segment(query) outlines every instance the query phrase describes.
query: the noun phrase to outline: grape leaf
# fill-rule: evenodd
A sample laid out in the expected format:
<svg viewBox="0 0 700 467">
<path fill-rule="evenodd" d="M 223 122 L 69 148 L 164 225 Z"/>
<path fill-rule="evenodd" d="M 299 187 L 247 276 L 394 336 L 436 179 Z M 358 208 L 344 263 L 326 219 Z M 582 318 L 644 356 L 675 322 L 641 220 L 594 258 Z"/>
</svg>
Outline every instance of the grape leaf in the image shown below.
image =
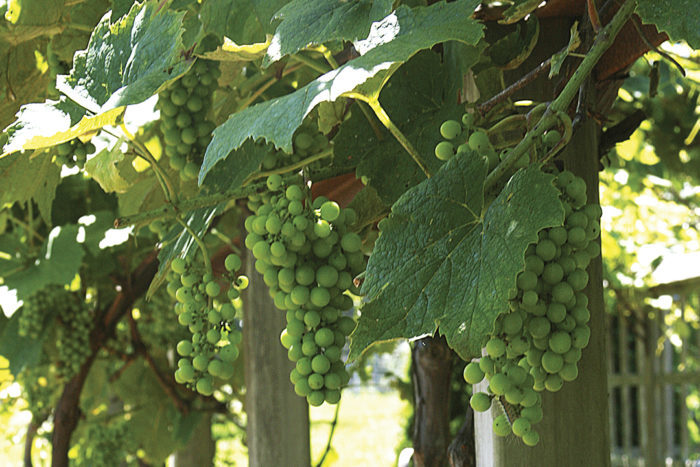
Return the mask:
<svg viewBox="0 0 700 467">
<path fill-rule="evenodd" d="M 380 101 L 392 120 L 415 146 L 423 161 L 434 174 L 443 163 L 434 156 L 434 146 L 442 140 L 439 129 L 443 121 L 450 119 L 460 119 L 464 109 L 456 104 L 455 95 L 446 96 L 445 87 L 448 83 L 444 68 L 438 55 L 430 51 L 424 51 L 411 58 L 389 81 L 382 92 Z M 356 167 L 357 177 L 364 177 L 366 182 L 375 189 L 383 202 L 390 207 L 408 188 L 425 180 L 425 175 L 405 150 L 387 131 L 380 128 L 381 138 L 377 136 L 363 114 L 355 107 L 350 118 L 343 124 L 334 140 L 334 165 L 347 168 Z"/>
<path fill-rule="evenodd" d="M 258 170 L 264 156 L 274 150 L 268 145 L 257 143 L 253 143 L 252 140 L 246 140 L 242 146 L 234 151 L 229 157 L 220 161 L 207 175 L 202 186 L 212 192 L 219 192 L 234 189 L 242 184 L 246 177 Z"/>
<path fill-rule="evenodd" d="M 287 152 L 292 152 L 292 136 L 303 120 L 319 103 L 332 101 L 350 92 L 371 78 L 381 77 L 386 81 L 397 67 L 419 51 L 448 40 L 458 40 L 475 45 L 482 36 L 482 26 L 470 17 L 474 9 L 480 3 L 476 0 L 463 0 L 447 4 L 441 2 L 426 8 L 412 9 L 402 6 L 380 22 L 373 24 L 371 33 L 366 41 L 356 44 L 363 55 L 330 72 L 325 74 L 291 94 L 250 107 L 233 115 L 214 131 L 212 140 L 207 149 L 199 176 L 200 184 L 217 162 L 225 158 L 248 138 L 255 140 L 262 138 Z"/>
<path fill-rule="evenodd" d="M 49 147 L 71 140 L 84 134 L 92 132 L 105 126 L 115 124 L 123 115 L 125 108 L 118 108 L 93 116 L 87 116 L 85 110 L 73 102 L 63 98 L 58 101 L 47 101 L 43 103 L 33 103 L 22 106 L 17 116 L 16 121 L 5 130 L 9 138 L 3 149 L 3 156 L 19 150 L 38 149 Z"/>
<path fill-rule="evenodd" d="M 372 23 L 380 20 L 390 13 L 392 4 L 391 0 L 362 0 L 351 2 L 344 0 L 294 0 L 275 13 L 275 19 L 281 19 L 263 61 L 263 67 L 267 67 L 272 63 L 311 45 L 318 45 L 329 41 L 338 40 L 355 41 L 367 37 Z"/>
<path fill-rule="evenodd" d="M 241 45 L 236 44 L 228 38 L 224 38 L 224 42 L 213 51 L 201 54 L 202 57 L 212 60 L 238 62 L 255 61 L 265 56 L 267 49 L 269 45 L 269 41 L 260 43 Z"/>
<path fill-rule="evenodd" d="M 131 187 L 135 179 L 138 175 L 131 164 L 133 157 L 129 157 L 122 151 L 121 146 L 123 141 L 121 139 L 110 148 L 105 148 L 92 158 L 85 165 L 85 171 L 96 181 L 97 181 L 105 192 L 113 192 L 124 193 Z"/>
<path fill-rule="evenodd" d="M 33 199 L 37 204 L 43 219 L 50 225 L 52 205 L 57 185 L 60 181 L 60 168 L 51 162 L 49 154 L 41 154 L 31 159 L 28 154 L 16 154 L 0 160 L 0 185 L 4 187 L 0 194 L 0 205 L 11 205 L 15 203 L 25 203 Z"/>
<path fill-rule="evenodd" d="M 538 7 L 542 2 L 539 0 L 515 0 L 508 3 L 513 3 L 503 14 L 503 19 L 499 20 L 499 23 L 504 24 L 512 24 L 524 18 Z"/>
<path fill-rule="evenodd" d="M 700 14 L 698 14 L 698 5 L 697 0 L 672 0 L 663 2 L 656 0 L 639 0 L 637 5 L 636 12 L 642 19 L 644 23 L 654 23 L 660 31 L 666 32 L 674 40 L 685 40 L 692 48 L 696 49 L 700 48 Z"/>
<path fill-rule="evenodd" d="M 44 244 L 40 258 L 34 264 L 23 270 L 5 278 L 5 284 L 11 289 L 17 289 L 19 298 L 25 298 L 50 284 L 62 285 L 69 284 L 78 272 L 85 252 L 82 245 L 77 241 L 78 225 L 68 225 L 60 227 L 55 227 L 50 233 Z"/>
<path fill-rule="evenodd" d="M 8 320 L 3 313 L 0 313 L 0 355 L 4 356 L 9 362 L 9 369 L 12 374 L 16 376 L 27 366 L 33 366 L 38 364 L 41 354 L 43 341 L 49 333 L 41 333 L 39 339 L 33 339 L 19 335 L 19 321 L 20 313 L 16 312 Z"/>
<path fill-rule="evenodd" d="M 140 4 L 135 4 L 128 14 L 115 23 L 110 25 L 110 15 L 106 14 L 95 28 L 86 50 L 76 52 L 70 75 L 58 80 L 57 88 L 77 103 L 97 114 L 118 107 L 142 102 L 154 95 L 169 81 L 185 73 L 192 63 L 181 57 L 184 48 L 182 42 L 182 22 L 185 13 L 159 9 L 159 0 L 150 0 Z"/>
<path fill-rule="evenodd" d="M 289 0 L 207 0 L 203 5 L 200 12 L 200 17 L 204 31 L 214 34 L 221 38 L 227 37 L 240 45 L 265 42 L 266 35 L 274 33 L 274 26 L 271 22 L 275 13 L 286 4 Z"/>
<path fill-rule="evenodd" d="M 517 273 L 524 268 L 524 253 L 528 244 L 537 240 L 538 230 L 562 224 L 564 215 L 557 191 L 552 183 L 553 177 L 533 167 L 518 171 L 491 205 L 484 209 L 483 188 L 486 171 L 486 160 L 471 152 L 447 161 L 436 175 L 406 192 L 393 206 L 391 215 L 386 219 L 367 268 L 363 290 L 367 300 L 362 309 L 357 328 L 352 335 L 350 359 L 355 359 L 374 342 L 434 333 L 439 327 L 450 345 L 464 360 L 479 355 L 483 339 L 492 329 L 497 315 L 507 310 L 508 291 L 514 287 Z"/>
</svg>

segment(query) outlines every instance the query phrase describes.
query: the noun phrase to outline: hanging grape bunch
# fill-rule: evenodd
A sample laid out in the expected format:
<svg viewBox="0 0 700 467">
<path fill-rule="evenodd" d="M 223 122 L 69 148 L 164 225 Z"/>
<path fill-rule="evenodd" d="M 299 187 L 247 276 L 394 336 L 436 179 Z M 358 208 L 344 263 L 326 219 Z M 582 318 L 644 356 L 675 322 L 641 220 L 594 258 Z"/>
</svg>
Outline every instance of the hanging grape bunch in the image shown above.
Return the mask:
<svg viewBox="0 0 700 467">
<path fill-rule="evenodd" d="M 69 141 L 62 143 L 56 147 L 56 156 L 53 162 L 60 167 L 64 165 L 70 168 L 77 167 L 82 170 L 87 160 L 87 156 L 95 153 L 96 149 L 93 143 L 89 141 L 85 143 L 78 138 L 76 138 Z"/>
<path fill-rule="evenodd" d="M 543 418 L 541 391 L 555 392 L 561 389 L 564 383 L 576 379 L 582 349 L 586 347 L 590 337 L 588 299 L 583 291 L 588 283 L 587 265 L 600 254 L 600 247 L 595 240 L 600 233 L 601 208 L 597 205 L 586 205 L 586 187 L 584 181 L 567 170 L 556 175 L 555 183 L 565 210 L 565 225 L 545 229 L 539 233 L 539 241 L 529 246 L 525 253 L 525 268 L 518 276 L 509 304 L 510 311 L 498 316 L 493 333 L 485 344 L 486 355 L 478 361 L 470 362 L 464 369 L 464 379 L 471 384 L 476 384 L 486 378 L 489 384 L 486 392 L 475 392 L 470 402 L 475 411 L 487 411 L 494 401 L 504 409 L 502 414 L 494 419 L 493 429 L 497 435 L 504 436 L 513 433 L 520 437 L 527 446 L 535 446 L 539 440 L 539 435 L 532 427 Z"/>
<path fill-rule="evenodd" d="M 58 361 L 57 366 L 59 375 L 65 379 L 70 379 L 79 372 L 80 368 L 91 353 L 90 342 L 90 335 L 93 325 L 94 314 L 90 306 L 81 295 L 61 289 L 61 293 L 54 294 L 54 305 L 56 309 L 59 325 L 57 329 L 57 339 L 56 343 L 58 354 Z"/>
<path fill-rule="evenodd" d="M 48 317 L 53 316 L 56 306 L 62 306 L 62 300 L 69 292 L 65 291 L 63 287 L 59 286 L 48 286 L 36 292 L 27 298 L 23 300 L 23 305 L 20 311 L 18 327 L 18 331 L 20 335 L 32 339 L 38 339 L 42 332 L 45 332 L 45 325 Z"/>
<path fill-rule="evenodd" d="M 233 301 L 240 296 L 240 290 L 247 288 L 248 279 L 243 275 L 236 277 L 236 272 L 241 268 L 241 258 L 234 254 L 229 254 L 225 260 L 226 273 L 223 278 L 231 285 L 227 292 L 223 295 L 219 281 L 209 272 L 196 268 L 193 264 L 182 258 L 177 258 L 171 262 L 171 270 L 167 276 L 168 282 L 167 290 L 177 301 L 175 306 L 178 322 L 189 330 L 192 339 L 180 341 L 177 345 L 177 352 L 181 357 L 178 362 L 178 368 L 175 372 L 175 378 L 178 383 L 185 384 L 204 395 L 212 395 L 214 386 L 214 377 L 226 380 L 233 376 L 233 362 L 238 358 L 242 334 L 235 321 L 236 310 Z"/>
<path fill-rule="evenodd" d="M 353 307 L 353 300 L 343 292 L 351 289 L 357 291 L 353 284 L 353 277 L 365 269 L 360 237 L 347 228 L 357 220 L 353 209 L 341 209 L 338 204 L 322 196 L 311 202 L 310 191 L 297 184 L 284 185 L 280 176 L 276 174 L 267 178 L 268 191 L 260 196 L 261 203 L 253 214 L 246 219 L 245 226 L 248 233 L 245 242 L 256 259 L 255 267 L 262 275 L 277 308 L 286 311 L 287 325 L 281 336 L 281 342 L 288 351 L 289 359 L 297 364 L 289 376 L 296 393 L 306 398 L 311 405 L 318 406 L 325 401 L 334 405 L 340 398 L 340 390 L 350 380 L 340 356 L 347 337 L 355 327 L 355 320 L 341 313 Z"/>
<path fill-rule="evenodd" d="M 211 133 L 215 127 L 214 123 L 208 119 L 208 113 L 211 108 L 213 94 L 218 86 L 217 81 L 220 75 L 217 62 L 198 59 L 186 74 L 166 90 L 160 92 L 157 107 L 161 114 L 160 123 L 165 145 L 164 152 L 168 159 L 170 167 L 180 172 L 180 178 L 190 180 L 196 178 L 203 159 L 203 154 L 211 139 Z"/>
</svg>

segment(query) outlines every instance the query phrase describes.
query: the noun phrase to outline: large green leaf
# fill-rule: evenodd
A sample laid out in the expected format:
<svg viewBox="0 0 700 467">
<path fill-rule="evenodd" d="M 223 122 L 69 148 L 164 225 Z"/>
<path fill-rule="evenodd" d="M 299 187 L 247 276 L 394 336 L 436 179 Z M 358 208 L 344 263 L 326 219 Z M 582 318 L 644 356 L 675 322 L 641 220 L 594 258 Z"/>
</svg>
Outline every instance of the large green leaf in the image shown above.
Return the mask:
<svg viewBox="0 0 700 467">
<path fill-rule="evenodd" d="M 14 154 L 0 160 L 0 184 L 3 188 L 0 192 L 0 206 L 7 206 L 16 203 L 25 203 L 33 199 L 37 204 L 41 214 L 47 224 L 51 224 L 51 209 L 57 186 L 60 181 L 60 169 L 51 162 L 49 155 L 43 154 L 33 158 L 28 154 Z"/>
<path fill-rule="evenodd" d="M 15 312 L 9 320 L 3 313 L 0 313 L 0 354 L 9 361 L 9 370 L 15 376 L 21 372 L 24 367 L 38 364 L 41 353 L 43 342 L 48 333 L 42 333 L 39 339 L 33 339 L 25 337 L 19 335 L 19 322 L 20 312 Z"/>
<path fill-rule="evenodd" d="M 12 24 L 28 26 L 44 26 L 59 22 L 64 6 L 64 0 L 9 0 L 7 11 L 4 18 Z"/>
<path fill-rule="evenodd" d="M 286 4 L 289 0 L 207 0 L 202 7 L 200 15 L 204 31 L 208 33 L 213 33 L 221 38 L 227 37 L 240 45 L 265 42 L 267 34 L 274 33 L 274 26 L 271 21 L 275 13 Z"/>
<path fill-rule="evenodd" d="M 260 143 L 253 143 L 252 140 L 247 140 L 241 147 L 237 149 L 225 159 L 221 160 L 208 174 L 202 186 L 212 192 L 219 192 L 237 188 L 245 180 L 247 176 L 255 172 L 259 169 L 264 156 L 274 149 L 268 145 Z"/>
<path fill-rule="evenodd" d="M 524 253 L 528 244 L 537 240 L 538 230 L 563 223 L 564 213 L 551 177 L 534 166 L 517 172 L 490 206 L 484 210 L 483 188 L 486 171 L 486 161 L 473 152 L 452 159 L 442 167 L 439 173 L 405 193 L 393 207 L 391 215 L 383 222 L 382 231 L 368 265 L 363 289 L 368 301 L 363 307 L 356 331 L 352 334 L 351 358 L 356 358 L 373 342 L 432 334 L 439 328 L 450 346 L 464 359 L 479 356 L 484 337 L 492 331 L 496 316 L 508 309 L 508 291 L 514 287 L 517 273 L 524 268 Z"/>
<path fill-rule="evenodd" d="M 475 45 L 482 36 L 482 26 L 470 17 L 474 9 L 480 2 L 476 0 L 462 0 L 448 4 L 441 2 L 426 8 L 412 9 L 402 6 L 381 21 L 373 24 L 368 39 L 355 43 L 362 56 L 320 77 L 289 95 L 256 105 L 233 115 L 214 131 L 213 138 L 207 149 L 199 177 L 200 184 L 217 162 L 225 158 L 248 138 L 255 140 L 262 138 L 287 152 L 292 152 L 292 136 L 303 120 L 318 104 L 335 100 L 371 79 L 381 81 L 373 91 L 377 92 L 395 70 L 417 52 L 452 39 Z"/>
<path fill-rule="evenodd" d="M 355 41 L 367 37 L 372 23 L 380 20 L 390 13 L 392 4 L 391 0 L 362 0 L 351 2 L 344 0 L 294 0 L 280 10 L 274 17 L 282 20 L 275 32 L 262 65 L 267 66 L 271 63 L 311 45 L 316 45 L 335 40 Z"/>
<path fill-rule="evenodd" d="M 653 0 L 639 0 L 636 10 L 637 14 L 641 17 L 644 23 L 654 23 L 659 30 L 667 33 L 674 40 L 686 40 L 690 46 L 696 49 L 700 48 L 700 14 L 697 0 L 669 0 L 665 1 Z"/>
<path fill-rule="evenodd" d="M 423 51 L 412 58 L 391 78 L 382 92 L 380 101 L 392 120 L 415 146 L 422 160 L 434 174 L 443 163 L 434 156 L 434 146 L 442 140 L 439 130 L 441 123 L 449 119 L 460 120 L 464 108 L 456 104 L 456 94 L 447 95 L 448 78 L 439 56 L 431 51 Z M 390 206 L 409 188 L 425 180 L 425 175 L 405 150 L 390 133 L 377 124 L 381 137 L 377 135 L 359 109 L 355 108 L 349 120 L 343 124 L 334 140 L 335 166 L 356 167 L 356 174 L 376 190 L 383 203 Z"/>
<path fill-rule="evenodd" d="M 184 73 L 192 64 L 182 58 L 182 22 L 185 13 L 159 9 L 159 0 L 150 0 L 140 4 L 135 4 L 126 16 L 111 25 L 109 14 L 105 15 L 94 30 L 87 49 L 76 53 L 70 75 L 59 81 L 57 88 L 76 102 L 95 113 L 104 112 L 118 107 L 142 102 L 158 92 L 165 83 Z"/>
<path fill-rule="evenodd" d="M 5 284 L 11 289 L 17 289 L 19 298 L 25 298 L 50 284 L 62 285 L 69 284 L 79 271 L 85 251 L 77 239 L 79 229 L 77 225 L 68 225 L 60 227 L 55 227 L 50 233 L 44 244 L 40 258 L 31 266 L 17 273 L 5 278 Z"/>
</svg>

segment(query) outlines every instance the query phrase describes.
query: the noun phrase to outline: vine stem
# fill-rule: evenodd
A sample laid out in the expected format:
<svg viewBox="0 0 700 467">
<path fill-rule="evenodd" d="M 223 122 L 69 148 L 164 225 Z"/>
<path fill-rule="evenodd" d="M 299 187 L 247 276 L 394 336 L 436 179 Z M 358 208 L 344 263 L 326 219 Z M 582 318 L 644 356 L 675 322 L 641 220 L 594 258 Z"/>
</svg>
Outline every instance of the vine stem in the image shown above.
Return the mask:
<svg viewBox="0 0 700 467">
<path fill-rule="evenodd" d="M 226 201 L 244 198 L 251 194 L 256 192 L 265 187 L 265 182 L 250 185 L 244 188 L 241 188 L 211 195 L 200 196 L 179 202 L 177 205 L 167 204 L 156 209 L 118 218 L 114 221 L 114 227 L 118 228 L 166 217 L 174 217 L 181 211 L 188 211 L 200 208 L 213 206 Z"/>
<path fill-rule="evenodd" d="M 320 160 L 330 156 L 333 154 L 333 149 L 329 148 L 317 154 L 308 157 L 290 165 L 278 168 L 252 174 L 243 181 L 242 186 L 245 186 L 252 181 L 258 179 L 267 177 L 274 174 L 281 174 L 294 171 L 299 169 L 318 160 Z"/>
<path fill-rule="evenodd" d="M 137 141 L 135 137 L 126 127 L 124 123 L 121 123 L 120 128 L 141 157 L 147 161 L 151 165 L 168 202 L 174 203 L 177 202 L 177 193 L 174 188 L 172 182 L 167 175 L 158 164 L 156 159 L 144 145 Z"/>
<path fill-rule="evenodd" d="M 176 221 L 183 226 L 183 227 L 192 237 L 197 244 L 201 251 L 203 256 L 203 260 L 205 264 L 206 271 L 211 274 L 213 271 L 210 258 L 208 250 L 204 242 L 190 226 L 184 221 L 180 215 L 176 215 Z"/>
<path fill-rule="evenodd" d="M 334 435 L 335 428 L 336 428 L 339 416 L 340 403 L 339 401 L 336 405 L 333 421 L 331 423 L 331 427 L 326 447 L 323 454 L 321 458 L 315 467 L 321 467 L 323 464 L 332 447 L 332 442 Z"/>
<path fill-rule="evenodd" d="M 560 118 L 556 115 L 565 111 L 576 96 L 580 87 L 593 70 L 595 66 L 606 50 L 611 46 L 622 27 L 632 15 L 636 4 L 636 0 L 625 0 L 611 21 L 601 29 L 590 49 L 557 98 L 551 102 L 541 118 L 534 127 L 493 171 L 487 176 L 484 187 L 487 191 L 498 182 L 527 151 L 544 132 L 555 125 Z"/>
<path fill-rule="evenodd" d="M 421 169 L 427 178 L 430 178 L 432 174 L 421 158 L 417 150 L 413 145 L 394 123 L 381 105 L 376 97 L 369 98 L 361 94 L 355 93 L 349 93 L 349 97 L 351 97 L 366 102 L 370 107 L 380 121 L 389 131 L 409 154 Z"/>
<path fill-rule="evenodd" d="M 10 213 L 8 217 L 11 222 L 12 222 L 22 227 L 30 233 L 30 239 L 34 237 L 42 243 L 45 241 L 45 238 L 37 232 L 33 228 L 30 224 L 23 221 L 17 218 Z M 31 204 L 30 207 L 31 210 Z"/>
</svg>

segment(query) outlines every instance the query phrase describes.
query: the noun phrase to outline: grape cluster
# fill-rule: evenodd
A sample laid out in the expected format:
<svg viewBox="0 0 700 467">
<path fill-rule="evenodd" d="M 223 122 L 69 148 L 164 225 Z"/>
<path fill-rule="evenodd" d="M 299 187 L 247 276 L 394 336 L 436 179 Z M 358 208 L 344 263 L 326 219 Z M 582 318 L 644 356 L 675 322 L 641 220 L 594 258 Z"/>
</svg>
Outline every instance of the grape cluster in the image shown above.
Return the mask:
<svg viewBox="0 0 700 467">
<path fill-rule="evenodd" d="M 288 351 L 288 357 L 297 364 L 289 376 L 296 393 L 306 398 L 311 405 L 318 406 L 325 401 L 333 404 L 339 402 L 341 389 L 350 378 L 341 359 L 342 348 L 356 324 L 353 319 L 341 313 L 353 307 L 353 300 L 343 292 L 350 290 L 357 292 L 352 277 L 365 269 L 360 237 L 347 228 L 357 220 L 353 209 L 341 209 L 338 204 L 322 196 L 311 202 L 309 192 L 296 183 L 285 187 L 279 175 L 272 175 L 266 180 L 269 191 L 261 196 L 262 203 L 253 214 L 246 219 L 245 226 L 248 233 L 245 243 L 256 259 L 255 267 L 262 275 L 277 308 L 286 311 L 287 326 L 281 335 L 281 342 Z"/>
<path fill-rule="evenodd" d="M 578 374 L 577 364 L 590 338 L 588 299 L 583 291 L 588 283 L 587 267 L 592 258 L 600 255 L 600 246 L 594 241 L 599 235 L 601 210 L 598 205 L 586 205 L 586 187 L 584 181 L 568 171 L 559 173 L 555 180 L 566 215 L 564 225 L 541 230 L 537 243 L 529 245 L 525 253 L 525 268 L 517 277 L 517 287 L 512 290 L 509 304 L 510 311 L 498 316 L 493 333 L 485 344 L 486 356 L 467 365 L 464 371 L 464 379 L 471 384 L 479 383 L 485 376 L 489 383 L 487 393 L 474 393 L 470 402 L 475 411 L 489 410 L 494 398 L 505 409 L 504 413 L 495 418 L 493 428 L 496 434 L 505 436 L 512 432 L 521 438 L 526 445 L 532 446 L 538 443 L 540 435 L 531 427 L 542 419 L 541 391 L 557 392 L 565 382 L 574 380 Z"/>
<path fill-rule="evenodd" d="M 309 124 L 304 124 L 297 131 L 294 136 L 293 143 L 293 151 L 290 155 L 280 151 L 271 151 L 262 158 L 262 170 L 270 170 L 291 165 L 315 154 L 322 152 L 330 147 L 330 143 L 326 136 L 316 127 Z M 317 168 L 322 162 L 317 161 L 308 166 L 311 170 Z"/>
<path fill-rule="evenodd" d="M 491 142 L 487 133 L 483 130 L 474 126 L 474 114 L 470 113 L 465 113 L 462 117 L 461 122 L 454 120 L 448 120 L 442 123 L 440 127 L 440 133 L 444 140 L 438 143 L 435 148 L 435 156 L 441 160 L 448 160 L 457 154 L 465 153 L 470 151 L 474 151 L 488 160 L 488 171 L 493 170 L 500 160 L 507 156 L 509 149 L 505 149 L 498 154 Z M 515 167 L 518 168 L 527 166 L 529 161 L 527 154 L 517 162 Z"/>
<path fill-rule="evenodd" d="M 26 366 L 19 374 L 17 380 L 22 385 L 22 397 L 27 401 L 27 409 L 32 413 L 34 422 L 39 423 L 48 418 L 60 395 L 61 385 L 56 384 L 56 374 L 46 355 L 42 355 L 42 362 L 36 366 Z"/>
<path fill-rule="evenodd" d="M 220 75 L 217 62 L 198 59 L 188 72 L 168 89 L 160 92 L 157 107 L 161 114 L 160 123 L 165 144 L 164 153 L 168 158 L 170 167 L 178 171 L 182 179 L 193 179 L 197 177 L 203 158 L 203 153 L 211 139 L 211 133 L 215 127 L 214 123 L 207 119 L 207 115 L 211 107 L 213 94 L 218 86 L 217 81 Z"/>
<path fill-rule="evenodd" d="M 93 324 L 93 313 L 91 308 L 78 294 L 67 292 L 60 300 L 54 303 L 57 308 L 58 319 L 61 325 L 57 330 L 57 341 L 58 361 L 57 366 L 59 375 L 65 379 L 69 379 L 79 372 L 80 368 L 90 354 L 90 334 Z"/>
<path fill-rule="evenodd" d="M 52 315 L 57 307 L 62 306 L 63 300 L 68 293 L 62 286 L 48 286 L 38 291 L 25 299 L 19 316 L 18 333 L 22 336 L 33 339 L 37 339 L 45 330 L 46 318 Z"/>
<path fill-rule="evenodd" d="M 127 424 L 123 421 L 119 421 L 108 424 L 102 423 L 91 423 L 81 439 L 81 451 L 79 456 L 76 460 L 76 466 L 93 466 L 116 467 L 121 465 L 125 465 L 128 457 L 128 448 L 131 443 Z"/>
<path fill-rule="evenodd" d="M 64 165 L 69 168 L 78 167 L 79 169 L 83 169 L 89 155 L 95 153 L 96 148 L 92 142 L 83 143 L 80 139 L 76 138 L 60 144 L 56 148 L 56 156 L 53 162 L 60 167 Z"/>
<path fill-rule="evenodd" d="M 229 379 L 233 376 L 233 368 L 231 364 L 237 359 L 242 335 L 234 320 L 236 312 L 233 301 L 240 296 L 240 290 L 247 288 L 247 277 L 241 276 L 235 277 L 235 272 L 240 269 L 242 263 L 239 256 L 232 254 L 225 259 L 226 281 L 232 286 L 223 294 L 219 281 L 215 279 L 212 273 L 199 271 L 189 262 L 181 257 L 172 261 L 168 279 L 167 292 L 177 300 L 175 308 L 179 323 L 190 331 L 192 338 L 178 342 L 176 349 L 181 357 L 178 362 L 178 368 L 175 372 L 175 378 L 178 383 L 187 384 L 201 394 L 212 395 L 214 387 L 214 378 Z"/>
</svg>

